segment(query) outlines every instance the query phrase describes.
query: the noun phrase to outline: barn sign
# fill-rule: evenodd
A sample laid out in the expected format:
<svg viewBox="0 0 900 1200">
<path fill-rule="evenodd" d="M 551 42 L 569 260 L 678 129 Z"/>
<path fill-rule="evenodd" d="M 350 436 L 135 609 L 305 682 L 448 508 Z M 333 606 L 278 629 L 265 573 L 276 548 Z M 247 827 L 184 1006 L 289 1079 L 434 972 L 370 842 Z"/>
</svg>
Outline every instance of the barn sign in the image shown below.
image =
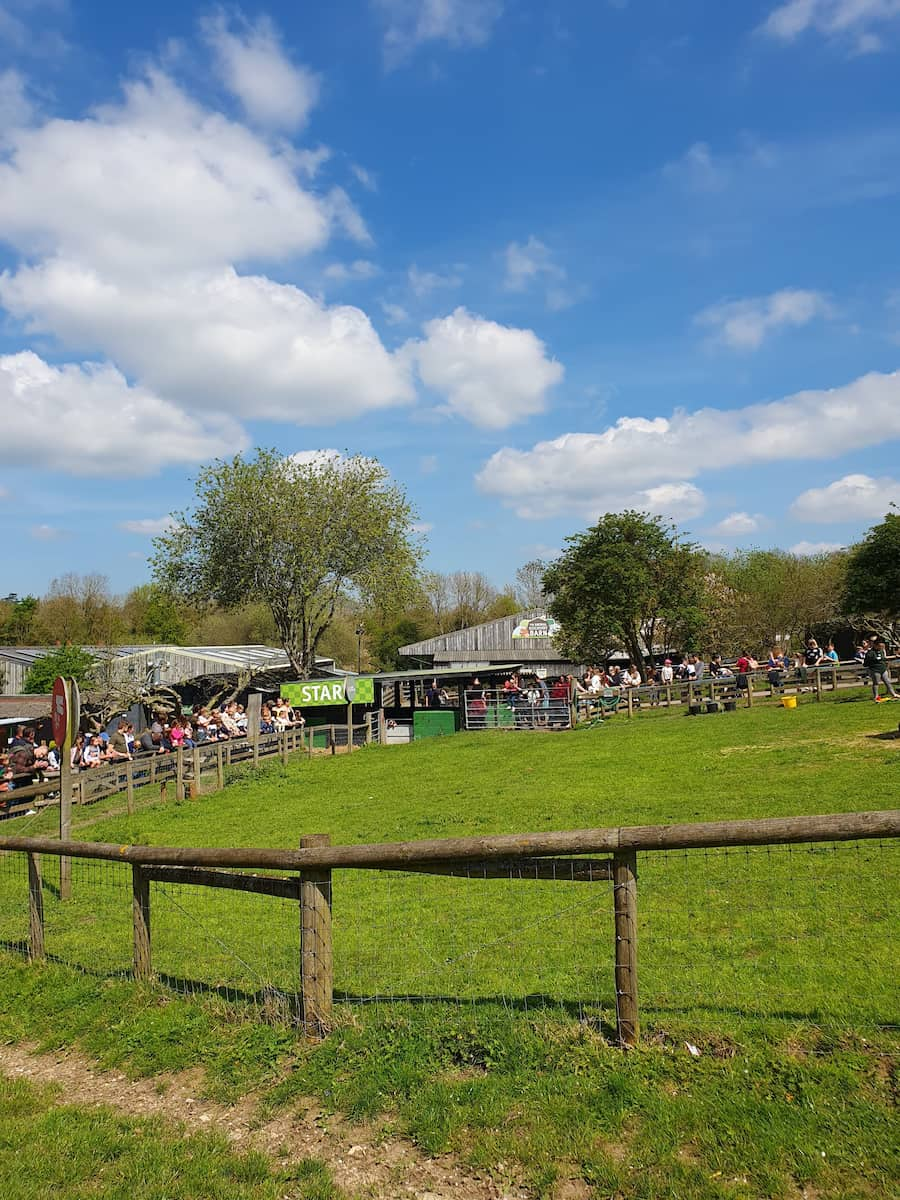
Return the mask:
<svg viewBox="0 0 900 1200">
<path fill-rule="evenodd" d="M 536 616 L 521 621 L 513 630 L 512 635 L 513 639 L 526 638 L 538 638 L 549 639 L 559 633 L 560 629 L 559 623 L 555 619 L 545 616 Z"/>
<path fill-rule="evenodd" d="M 323 679 L 302 681 L 282 685 L 280 689 L 282 695 L 295 707 L 311 707 L 335 705 L 342 705 L 351 702 L 357 704 L 374 704 L 374 681 L 372 677 L 357 677 L 349 676 L 345 679 Z"/>
</svg>

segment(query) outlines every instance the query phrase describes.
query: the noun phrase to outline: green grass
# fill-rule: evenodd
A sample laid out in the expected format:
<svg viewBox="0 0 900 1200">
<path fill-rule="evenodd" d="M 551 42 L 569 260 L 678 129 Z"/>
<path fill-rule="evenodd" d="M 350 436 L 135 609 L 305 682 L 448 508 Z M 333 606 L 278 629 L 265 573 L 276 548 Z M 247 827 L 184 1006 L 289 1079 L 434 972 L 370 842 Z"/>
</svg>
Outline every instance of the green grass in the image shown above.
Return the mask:
<svg viewBox="0 0 900 1200">
<path fill-rule="evenodd" d="M 153 895 L 154 962 L 158 972 L 215 990 L 194 1001 L 174 997 L 166 987 L 137 988 L 124 975 L 130 958 L 130 883 L 125 868 L 88 864 L 75 876 L 72 905 L 61 906 L 47 888 L 48 951 L 84 968 L 26 966 L 13 954 L 0 955 L 0 1035 L 58 1045 L 76 1042 L 103 1063 L 142 1073 L 204 1064 L 213 1093 L 232 1096 L 253 1088 L 272 1106 L 312 1093 L 355 1117 L 387 1114 L 430 1151 L 450 1148 L 478 1165 L 514 1164 L 538 1193 L 550 1195 L 556 1179 L 581 1178 L 600 1196 L 794 1198 L 808 1184 L 822 1197 L 889 1196 L 900 1178 L 897 1154 L 898 852 L 895 844 L 654 855 L 639 858 L 642 1046 L 627 1056 L 606 1042 L 613 1018 L 611 885 L 453 879 L 341 871 L 334 878 L 336 1031 L 318 1046 L 286 1027 L 253 1020 L 273 987 L 291 988 L 296 976 L 296 909 L 285 902 L 186 888 Z M 203 799 L 91 822 L 77 836 L 119 843 L 296 846 L 303 833 L 329 832 L 335 843 L 840 811 L 895 806 L 900 776 L 900 743 L 877 736 L 895 728 L 900 709 L 842 693 L 791 712 L 772 707 L 702 718 L 617 718 L 600 729 L 555 735 L 481 734 L 270 767 Z M 0 938 L 21 939 L 27 926 L 23 866 L 0 859 Z"/>
<path fill-rule="evenodd" d="M 140 1196 L 145 1200 L 207 1200 L 211 1197 L 227 1197 L 231 1200 L 338 1200 L 325 1165 L 308 1159 L 288 1168 L 275 1169 L 261 1153 L 234 1153 L 224 1138 L 213 1133 L 190 1133 L 161 1119 L 131 1119 L 108 1108 L 86 1108 L 58 1104 L 59 1090 L 0 1078 L 0 1193 L 12 1200 L 48 1200 L 59 1196 L 69 1200 L 94 1200 L 99 1196 Z"/>
</svg>

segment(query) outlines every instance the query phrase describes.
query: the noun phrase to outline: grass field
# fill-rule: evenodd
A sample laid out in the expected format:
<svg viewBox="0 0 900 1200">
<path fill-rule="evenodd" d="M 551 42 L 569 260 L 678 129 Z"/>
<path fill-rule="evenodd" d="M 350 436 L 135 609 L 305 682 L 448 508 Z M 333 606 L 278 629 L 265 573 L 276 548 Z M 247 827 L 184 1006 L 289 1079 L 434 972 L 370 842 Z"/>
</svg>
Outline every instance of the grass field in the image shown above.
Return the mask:
<svg viewBox="0 0 900 1200">
<path fill-rule="evenodd" d="M 203 999 L 174 999 L 166 988 L 138 988 L 121 975 L 130 961 L 130 881 L 122 867 L 88 863 L 75 875 L 73 904 L 61 907 L 47 887 L 47 950 L 66 962 L 31 968 L 11 953 L 0 956 L 0 1036 L 58 1045 L 76 1041 L 101 1062 L 145 1073 L 204 1064 L 212 1091 L 228 1097 L 253 1088 L 269 1108 L 312 1093 L 352 1115 L 396 1123 L 430 1152 L 450 1148 L 472 1163 L 524 1179 L 535 1192 L 548 1195 L 568 1180 L 598 1196 L 715 1197 L 885 1196 L 897 1193 L 899 853 L 896 845 L 864 844 L 641 856 L 639 867 L 642 1046 L 627 1056 L 607 1043 L 613 1011 L 611 884 L 438 878 L 340 871 L 334 881 L 337 1029 L 321 1046 L 305 1043 L 292 1029 L 255 1020 L 272 989 L 296 985 L 297 909 L 286 902 L 186 888 L 153 892 L 154 965 L 170 984 L 204 993 Z M 199 801 L 148 807 L 129 818 L 92 810 L 76 813 L 75 837 L 125 843 L 295 846 L 304 832 L 329 832 L 336 843 L 841 811 L 897 806 L 900 742 L 889 739 L 900 709 L 842 693 L 791 713 L 772 707 L 717 716 L 617 718 L 598 730 L 552 735 L 476 734 L 276 766 Z M 0 938 L 16 942 L 27 928 L 23 863 L 9 856 L 0 862 Z M 50 813 L 3 826 L 2 833 L 53 827 Z"/>
</svg>

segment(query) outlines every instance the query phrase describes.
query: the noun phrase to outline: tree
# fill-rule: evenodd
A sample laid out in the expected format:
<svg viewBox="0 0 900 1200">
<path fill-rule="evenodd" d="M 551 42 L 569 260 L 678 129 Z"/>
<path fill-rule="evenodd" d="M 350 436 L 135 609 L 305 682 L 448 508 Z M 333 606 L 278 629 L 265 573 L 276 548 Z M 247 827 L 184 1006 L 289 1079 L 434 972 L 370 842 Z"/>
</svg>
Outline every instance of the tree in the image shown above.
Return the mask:
<svg viewBox="0 0 900 1200">
<path fill-rule="evenodd" d="M 285 458 L 273 450 L 258 449 L 254 458 L 215 462 L 201 471 L 195 481 L 196 505 L 191 511 L 174 515 L 174 528 L 154 539 L 153 570 L 157 582 L 173 596 L 194 603 L 213 602 L 227 607 L 258 599 L 269 607 L 283 648 L 301 677 L 313 673 L 318 644 L 343 600 L 376 603 L 402 602 L 413 590 L 421 550 L 410 531 L 415 515 L 400 487 L 389 482 L 388 471 L 375 459 L 319 454 L 310 459 Z"/>
<path fill-rule="evenodd" d="M 549 565 L 544 560 L 534 559 L 526 563 L 516 571 L 515 596 L 521 608 L 533 610 L 546 605 L 546 598 L 544 590 L 544 576 Z"/>
<path fill-rule="evenodd" d="M 617 642 L 624 645 L 634 665 L 644 674 L 644 655 L 660 640 L 665 644 L 689 646 L 702 624 L 704 559 L 692 544 L 679 544 L 674 530 L 659 517 L 632 511 L 606 515 L 587 531 L 566 539 L 568 547 L 548 569 L 543 582 L 551 599 L 549 610 L 562 626 L 556 642 L 570 658 L 583 661 L 600 660 Z"/>
<path fill-rule="evenodd" d="M 828 636 L 840 625 L 839 616 L 845 557 L 842 552 L 809 556 L 802 556 L 776 549 L 766 550 L 739 550 L 729 557 L 715 556 L 709 559 L 704 600 L 705 615 L 704 634 L 708 647 L 729 654 L 747 650 L 757 654 L 777 642 L 785 643 L 805 638 L 814 630 Z"/>
<path fill-rule="evenodd" d="M 58 676 L 73 677 L 82 686 L 87 686 L 91 681 L 96 664 L 93 656 L 78 645 L 67 644 L 55 648 L 39 658 L 35 660 L 24 680 L 23 689 L 24 694 L 45 694 L 51 691 L 55 680 Z"/>
<path fill-rule="evenodd" d="M 26 645 L 33 642 L 32 627 L 39 603 L 36 597 L 29 595 L 8 604 L 4 604 L 0 621 L 0 642 L 9 645 Z"/>
<path fill-rule="evenodd" d="M 851 616 L 863 620 L 882 634 L 893 638 L 900 618 L 900 512 L 888 512 L 881 523 L 872 527 L 861 542 L 850 551 L 847 563 L 842 609 Z"/>
</svg>

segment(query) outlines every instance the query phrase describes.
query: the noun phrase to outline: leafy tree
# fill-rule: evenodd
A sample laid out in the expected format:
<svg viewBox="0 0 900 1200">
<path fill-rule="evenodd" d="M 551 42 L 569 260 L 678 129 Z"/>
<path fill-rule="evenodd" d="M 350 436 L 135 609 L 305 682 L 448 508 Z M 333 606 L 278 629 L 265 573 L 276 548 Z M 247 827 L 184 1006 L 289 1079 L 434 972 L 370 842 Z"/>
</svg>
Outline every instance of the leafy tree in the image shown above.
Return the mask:
<svg viewBox="0 0 900 1200">
<path fill-rule="evenodd" d="M 74 677 L 80 686 L 90 684 L 96 663 L 94 657 L 78 645 L 66 644 L 55 648 L 35 661 L 26 676 L 23 685 L 23 693 L 28 694 L 45 694 L 51 691 L 55 679 L 59 676 Z"/>
<path fill-rule="evenodd" d="M 840 625 L 839 616 L 845 557 L 843 553 L 800 556 L 786 551 L 753 549 L 738 551 L 729 557 L 717 556 L 709 558 L 704 596 L 704 637 L 708 647 L 727 654 L 748 650 L 757 654 L 776 643 L 802 640 L 812 632 L 831 634 Z"/>
<path fill-rule="evenodd" d="M 37 598 L 29 595 L 21 598 L 10 604 L 4 604 L 2 614 L 0 614 L 0 643 L 8 645 L 26 645 L 33 642 L 32 629 L 39 602 Z"/>
<path fill-rule="evenodd" d="M 410 530 L 415 516 L 401 487 L 390 483 L 387 470 L 375 460 L 357 456 L 346 459 L 322 454 L 308 460 L 285 458 L 273 450 L 258 449 L 254 458 L 217 461 L 202 470 L 195 482 L 196 504 L 191 511 L 175 515 L 175 527 L 154 540 L 153 567 L 156 581 L 173 595 L 189 602 L 213 602 L 226 607 L 257 599 L 269 607 L 282 645 L 299 675 L 313 672 L 318 644 L 343 600 L 377 603 L 401 602 L 412 592 L 421 551 Z"/>
<path fill-rule="evenodd" d="M 171 645 L 184 644 L 187 639 L 187 623 L 181 606 L 159 586 L 154 584 L 143 584 L 133 589 L 127 596 L 123 606 L 123 612 L 134 635 L 138 640 Z"/>
<path fill-rule="evenodd" d="M 848 556 L 843 603 L 844 611 L 852 616 L 865 619 L 884 633 L 891 633 L 900 619 L 900 512 L 889 512 L 881 523 L 871 528 L 861 543 L 854 547 Z"/>
<path fill-rule="evenodd" d="M 551 600 L 548 611 L 561 623 L 561 633 L 557 640 L 563 651 L 576 660 L 589 661 L 603 658 L 615 643 L 621 643 L 643 675 L 645 647 L 648 651 L 659 639 L 668 644 L 689 645 L 702 624 L 704 560 L 692 544 L 678 544 L 674 529 L 657 516 L 632 511 L 606 515 L 589 530 L 566 539 L 568 547 L 548 569 L 543 580 Z"/>
</svg>

